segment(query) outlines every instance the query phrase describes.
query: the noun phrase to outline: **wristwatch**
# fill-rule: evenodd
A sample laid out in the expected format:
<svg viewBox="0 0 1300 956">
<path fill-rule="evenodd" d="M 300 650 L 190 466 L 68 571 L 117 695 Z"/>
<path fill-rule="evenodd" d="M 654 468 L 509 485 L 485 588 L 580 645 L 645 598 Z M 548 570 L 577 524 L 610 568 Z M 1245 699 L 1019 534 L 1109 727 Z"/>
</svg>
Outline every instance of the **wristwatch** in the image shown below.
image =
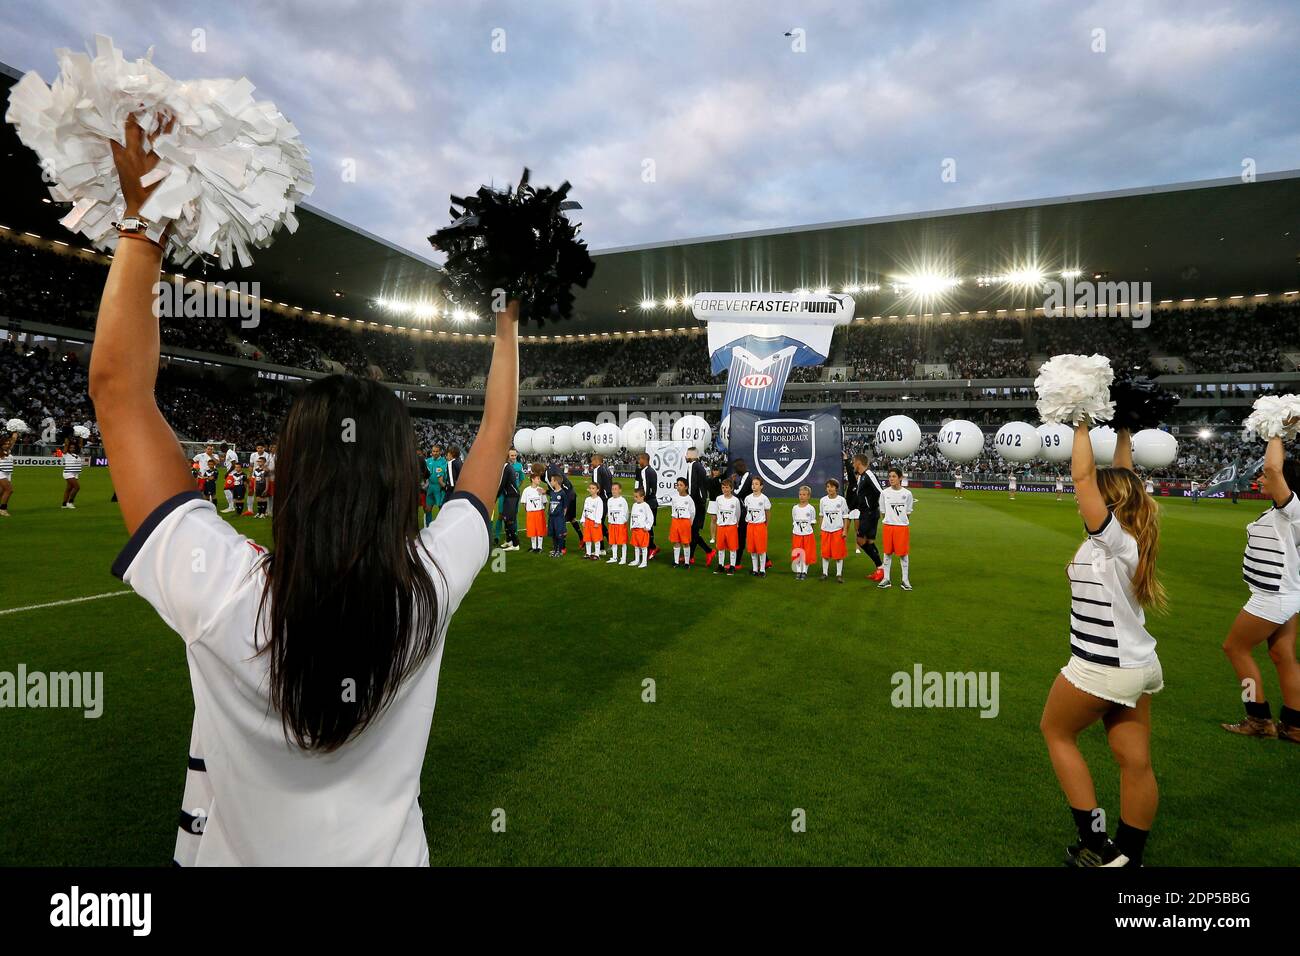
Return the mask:
<svg viewBox="0 0 1300 956">
<path fill-rule="evenodd" d="M 120 237 L 145 240 L 163 249 L 162 235 L 164 228 L 139 217 L 133 216 L 111 224 L 118 232 Z"/>
<path fill-rule="evenodd" d="M 150 222 L 138 217 L 127 217 L 122 220 L 111 224 L 120 232 L 139 234 L 147 232 Z"/>
</svg>

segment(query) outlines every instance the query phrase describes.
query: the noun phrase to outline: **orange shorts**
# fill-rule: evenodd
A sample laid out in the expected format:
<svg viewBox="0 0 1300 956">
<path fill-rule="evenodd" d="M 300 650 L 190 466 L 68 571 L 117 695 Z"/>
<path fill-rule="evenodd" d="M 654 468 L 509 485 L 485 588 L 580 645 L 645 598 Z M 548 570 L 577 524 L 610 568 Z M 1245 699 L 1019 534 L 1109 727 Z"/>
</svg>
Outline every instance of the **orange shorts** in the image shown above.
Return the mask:
<svg viewBox="0 0 1300 956">
<path fill-rule="evenodd" d="M 628 528 L 627 524 L 620 524 L 612 523 L 608 525 L 609 541 L 610 545 L 626 545 L 628 542 Z"/>
<path fill-rule="evenodd" d="M 892 555 L 905 556 L 909 554 L 909 536 L 910 528 L 906 526 L 891 525 L 887 524 L 884 526 L 883 547 L 883 553 Z"/>
<path fill-rule="evenodd" d="M 747 528 L 746 543 L 746 550 L 752 554 L 765 554 L 767 550 L 768 527 L 766 523 L 749 523 Z"/>
<path fill-rule="evenodd" d="M 739 551 L 739 542 L 738 527 L 735 525 L 717 527 L 715 545 L 718 550 L 735 551 Z"/>
<path fill-rule="evenodd" d="M 526 511 L 525 516 L 525 522 L 526 536 L 531 538 L 536 537 L 546 537 L 546 515 L 544 510 L 538 510 L 534 511 Z"/>
<path fill-rule="evenodd" d="M 689 545 L 692 539 L 692 520 L 685 518 L 680 518 L 674 517 L 671 520 L 669 541 L 673 544 Z"/>
<path fill-rule="evenodd" d="M 584 519 L 583 524 L 583 543 L 600 543 L 603 539 L 603 535 L 602 528 L 599 522 L 592 521 L 591 519 Z"/>
<path fill-rule="evenodd" d="M 816 551 L 815 547 L 814 536 L 810 534 L 808 535 L 792 535 L 792 552 L 800 549 L 803 553 L 803 560 L 810 563 L 816 560 Z"/>
<path fill-rule="evenodd" d="M 846 556 L 846 542 L 845 533 L 842 529 L 835 531 L 821 531 L 821 554 L 823 559 L 843 560 Z"/>
<path fill-rule="evenodd" d="M 636 548 L 648 548 L 650 538 L 648 529 L 631 529 L 631 544 Z"/>
</svg>

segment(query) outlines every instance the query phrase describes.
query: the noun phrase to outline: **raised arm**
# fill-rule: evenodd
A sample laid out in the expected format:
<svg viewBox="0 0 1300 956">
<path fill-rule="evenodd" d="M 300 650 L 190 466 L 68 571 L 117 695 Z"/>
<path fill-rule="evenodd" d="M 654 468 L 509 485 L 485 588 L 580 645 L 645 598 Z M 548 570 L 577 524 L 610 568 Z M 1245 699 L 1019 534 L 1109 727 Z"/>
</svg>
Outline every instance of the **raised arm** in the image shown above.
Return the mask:
<svg viewBox="0 0 1300 956">
<path fill-rule="evenodd" d="M 1113 458 L 1114 467 L 1130 470 L 1134 470 L 1132 455 L 1131 432 L 1126 428 L 1117 429 L 1116 447 Z"/>
<path fill-rule="evenodd" d="M 157 407 L 154 391 L 160 354 L 159 324 L 153 310 L 154 288 L 159 278 L 163 249 L 142 239 L 122 238 L 118 243 L 103 292 L 95 332 L 89 374 L 89 393 L 94 405 L 111 476 L 127 531 L 133 533 L 160 503 L 193 487 L 189 468 L 177 438 Z M 145 151 L 142 130 L 132 119 L 127 123 L 124 148 L 113 144 L 113 154 L 126 202 L 125 217 L 135 216 L 153 188 L 141 188 L 139 178 L 157 163 L 156 155 Z"/>
<path fill-rule="evenodd" d="M 517 417 L 519 380 L 517 331 L 519 303 L 511 300 L 504 312 L 497 314 L 497 326 L 491 366 L 486 383 L 484 413 L 476 436 L 455 484 L 455 491 L 469 493 L 485 504 L 495 500 L 502 476 L 502 471 L 513 436 Z"/>
<path fill-rule="evenodd" d="M 1287 484 L 1283 470 L 1285 455 L 1284 443 L 1282 437 L 1275 437 L 1268 440 L 1263 467 L 1264 488 L 1277 506 L 1282 506 L 1289 500 L 1293 491 Z"/>
<path fill-rule="evenodd" d="M 1077 502 L 1088 532 L 1099 531 L 1109 513 L 1098 486 L 1095 461 L 1087 422 L 1081 422 L 1075 426 L 1071 462 L 1071 469 Z"/>
</svg>

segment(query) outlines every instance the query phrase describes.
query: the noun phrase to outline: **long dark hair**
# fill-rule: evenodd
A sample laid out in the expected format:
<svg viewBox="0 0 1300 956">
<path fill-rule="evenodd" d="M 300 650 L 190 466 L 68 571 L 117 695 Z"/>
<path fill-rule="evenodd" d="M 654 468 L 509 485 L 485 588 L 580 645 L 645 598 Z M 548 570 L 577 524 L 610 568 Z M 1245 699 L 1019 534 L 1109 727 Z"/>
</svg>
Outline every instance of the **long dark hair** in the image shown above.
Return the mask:
<svg viewBox="0 0 1300 956">
<path fill-rule="evenodd" d="M 418 482 L 414 433 L 405 405 L 390 390 L 370 379 L 334 374 L 310 384 L 294 404 L 279 435 L 273 520 L 274 550 L 266 560 L 267 577 L 258 616 L 266 622 L 265 643 L 258 652 L 269 656 L 270 704 L 279 712 L 287 739 L 310 751 L 332 752 L 363 731 L 390 703 L 402 683 L 420 667 L 436 644 L 439 608 L 434 583 L 419 550 L 417 506 Z"/>
</svg>

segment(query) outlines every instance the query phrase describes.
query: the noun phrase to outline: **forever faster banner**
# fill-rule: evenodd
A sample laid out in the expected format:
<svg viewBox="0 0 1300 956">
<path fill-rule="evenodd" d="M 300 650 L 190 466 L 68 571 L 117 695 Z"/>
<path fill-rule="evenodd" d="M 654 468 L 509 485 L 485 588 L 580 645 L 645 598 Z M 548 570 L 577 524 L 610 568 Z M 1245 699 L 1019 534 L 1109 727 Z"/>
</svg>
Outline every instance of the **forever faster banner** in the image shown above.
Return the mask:
<svg viewBox="0 0 1300 956">
<path fill-rule="evenodd" d="M 808 484 L 814 489 L 814 499 L 819 499 L 824 482 L 831 477 L 843 481 L 841 410 L 839 404 L 809 409 L 765 411 L 737 407 L 732 409 L 730 456 L 748 461 L 752 471 L 762 478 L 770 494 L 788 496 L 801 485 Z"/>
<path fill-rule="evenodd" d="M 692 300 L 693 315 L 706 324 L 713 374 L 729 371 L 718 436 L 719 447 L 730 450 L 731 409 L 739 406 L 771 412 L 778 408 L 791 368 L 822 365 L 829 355 L 834 327 L 851 322 L 856 304 L 850 295 L 839 293 L 698 293 Z"/>
</svg>

